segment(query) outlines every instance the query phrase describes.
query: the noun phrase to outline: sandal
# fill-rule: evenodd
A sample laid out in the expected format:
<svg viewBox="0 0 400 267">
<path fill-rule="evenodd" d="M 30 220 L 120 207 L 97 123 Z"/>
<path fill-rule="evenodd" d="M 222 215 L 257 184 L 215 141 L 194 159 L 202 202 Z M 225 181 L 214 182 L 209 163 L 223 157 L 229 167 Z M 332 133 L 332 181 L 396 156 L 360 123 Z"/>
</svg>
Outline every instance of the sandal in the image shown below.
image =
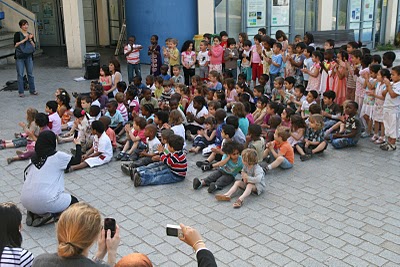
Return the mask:
<svg viewBox="0 0 400 267">
<path fill-rule="evenodd" d="M 36 91 L 32 92 L 29 93 L 32 95 L 38 95 L 38 92 Z"/>
<path fill-rule="evenodd" d="M 24 98 L 25 96 L 25 94 L 21 93 L 23 94 L 19 94 L 19 97 Z"/>
<path fill-rule="evenodd" d="M 242 205 L 243 202 L 239 197 L 233 205 L 233 208 L 240 208 Z"/>
<path fill-rule="evenodd" d="M 231 199 L 232 198 L 223 194 L 216 194 L 215 197 L 218 201 L 230 201 Z"/>
</svg>

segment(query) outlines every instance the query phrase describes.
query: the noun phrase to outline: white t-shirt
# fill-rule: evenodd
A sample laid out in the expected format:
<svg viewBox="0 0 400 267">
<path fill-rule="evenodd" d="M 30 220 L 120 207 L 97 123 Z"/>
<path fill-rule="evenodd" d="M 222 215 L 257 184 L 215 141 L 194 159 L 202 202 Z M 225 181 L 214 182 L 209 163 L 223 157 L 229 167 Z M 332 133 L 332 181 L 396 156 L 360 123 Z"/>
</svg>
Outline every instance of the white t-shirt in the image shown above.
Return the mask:
<svg viewBox="0 0 400 267">
<path fill-rule="evenodd" d="M 91 167 L 102 165 L 106 163 L 110 162 L 113 156 L 113 151 L 112 144 L 110 139 L 104 131 L 103 133 L 100 137 L 100 138 L 96 135 L 94 135 L 93 145 L 94 151 L 94 153 L 99 152 L 101 152 L 101 155 L 96 157 L 92 157 L 85 160 L 86 163 Z"/>
<path fill-rule="evenodd" d="M 112 86 L 116 85 L 115 82 L 115 77 L 118 76 L 120 77 L 119 81 L 122 81 L 122 74 L 120 72 L 116 71 L 111 77 L 112 77 Z M 115 88 L 112 93 L 113 93 L 114 97 L 115 97 L 115 96 L 118 92 L 118 90 L 119 89 Z"/>
<path fill-rule="evenodd" d="M 308 58 L 306 58 L 303 63 L 309 71 L 310 69 L 311 71 L 311 68 L 313 65 L 312 59 L 311 57 L 307 59 Z M 307 81 L 309 80 L 309 74 L 303 73 L 304 80 Z"/>
<path fill-rule="evenodd" d="M 208 110 L 204 105 L 203 107 L 196 115 L 197 110 L 195 108 L 194 111 L 189 111 L 198 119 L 202 117 L 203 117 L 208 114 Z M 188 124 L 195 125 L 201 127 L 202 127 L 204 126 L 200 124 L 195 121 L 192 122 Z M 187 112 L 188 114 L 188 111 Z"/>
<path fill-rule="evenodd" d="M 25 249 L 21 248 L 11 248 L 6 246 L 4 249 L 0 258 L 0 266 L 5 267 L 19 266 L 24 267 L 31 267 L 34 259 L 32 253 Z"/>
<path fill-rule="evenodd" d="M 200 65 L 201 67 L 205 65 L 210 59 L 209 58 L 208 51 L 202 52 L 203 51 L 199 51 L 198 54 L 197 59 L 199 63 L 199 67 Z"/>
<path fill-rule="evenodd" d="M 304 111 L 304 114 L 307 118 L 309 115 L 309 108 L 312 104 L 316 104 L 316 102 L 314 101 L 310 103 L 306 100 L 304 100 L 302 104 L 301 111 Z"/>
<path fill-rule="evenodd" d="M 49 114 L 48 117 L 50 123 L 52 123 L 52 126 L 51 131 L 52 131 L 57 135 L 59 135 L 61 132 L 61 119 L 57 112 L 52 113 L 54 114 Z"/>
<path fill-rule="evenodd" d="M 71 199 L 71 195 L 65 192 L 64 191 L 64 171 L 67 167 L 72 157 L 70 155 L 63 152 L 57 152 L 53 155 L 48 157 L 44 165 L 39 170 L 33 164 L 29 167 L 24 184 L 23 184 L 21 196 L 21 203 L 26 209 L 36 214 L 44 214 L 49 212 L 56 213 L 63 211 L 70 205 Z"/>
<path fill-rule="evenodd" d="M 147 139 L 148 149 L 148 153 L 151 154 L 155 153 L 157 152 L 157 148 L 160 143 L 161 145 L 161 143 L 157 137 L 154 137 L 151 141 L 148 137 Z"/>
<path fill-rule="evenodd" d="M 397 97 L 393 98 L 391 97 L 389 93 L 387 93 L 385 98 L 384 105 L 383 105 L 385 109 L 391 109 L 398 110 L 400 107 L 400 82 L 398 82 L 392 84 L 392 89 L 397 95 Z"/>
<path fill-rule="evenodd" d="M 174 134 L 181 136 L 185 141 L 185 129 L 183 125 L 184 124 L 178 124 L 180 125 L 176 125 L 172 127 L 171 126 L 171 130 L 175 133 Z M 184 142 L 184 149 L 186 146 L 186 142 Z"/>
</svg>

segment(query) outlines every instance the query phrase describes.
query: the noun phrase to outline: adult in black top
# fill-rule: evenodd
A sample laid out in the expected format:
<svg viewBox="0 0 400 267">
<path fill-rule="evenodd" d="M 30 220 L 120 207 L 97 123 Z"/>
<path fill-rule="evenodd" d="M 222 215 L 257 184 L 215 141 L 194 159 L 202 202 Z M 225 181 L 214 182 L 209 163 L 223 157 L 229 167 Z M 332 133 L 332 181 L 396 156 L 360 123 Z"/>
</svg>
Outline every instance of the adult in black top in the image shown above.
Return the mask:
<svg viewBox="0 0 400 267">
<path fill-rule="evenodd" d="M 24 69 L 26 69 L 28 80 L 29 86 L 29 90 L 31 95 L 36 95 L 38 94 L 35 88 L 33 72 L 33 54 L 28 56 L 18 57 L 15 54 L 17 74 L 19 96 L 24 98 Z M 29 24 L 26 20 L 22 19 L 19 23 L 21 30 L 14 34 L 14 45 L 16 49 L 21 45 L 29 41 L 35 47 L 34 35 L 28 31 Z"/>
</svg>

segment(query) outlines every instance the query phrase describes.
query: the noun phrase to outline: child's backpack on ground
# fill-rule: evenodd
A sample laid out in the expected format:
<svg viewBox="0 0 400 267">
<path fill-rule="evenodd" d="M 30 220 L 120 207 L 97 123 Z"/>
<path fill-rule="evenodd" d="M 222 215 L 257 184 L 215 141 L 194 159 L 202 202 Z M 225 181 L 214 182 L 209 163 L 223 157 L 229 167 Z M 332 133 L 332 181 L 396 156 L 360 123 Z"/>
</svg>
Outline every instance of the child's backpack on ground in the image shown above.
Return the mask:
<svg viewBox="0 0 400 267">
<path fill-rule="evenodd" d="M 18 84 L 17 80 L 9 80 L 11 81 L 7 81 L 6 84 L 0 91 L 18 91 Z M 25 91 L 29 90 L 29 85 L 28 80 L 26 74 L 23 78 L 24 85 L 24 89 Z"/>
</svg>

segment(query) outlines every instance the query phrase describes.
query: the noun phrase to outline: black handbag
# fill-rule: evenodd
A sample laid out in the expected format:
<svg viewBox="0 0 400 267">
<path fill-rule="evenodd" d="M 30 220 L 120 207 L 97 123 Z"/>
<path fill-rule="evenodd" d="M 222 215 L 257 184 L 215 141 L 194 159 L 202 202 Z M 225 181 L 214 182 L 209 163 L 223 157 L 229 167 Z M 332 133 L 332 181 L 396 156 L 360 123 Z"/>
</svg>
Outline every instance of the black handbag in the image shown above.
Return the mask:
<svg viewBox="0 0 400 267">
<path fill-rule="evenodd" d="M 30 43 L 32 42 L 26 41 L 18 46 L 15 51 L 17 60 L 18 59 L 24 59 L 29 57 L 32 56 L 35 51 L 35 46 Z M 21 42 L 25 37 L 22 33 L 21 31 L 20 34 Z"/>
</svg>

